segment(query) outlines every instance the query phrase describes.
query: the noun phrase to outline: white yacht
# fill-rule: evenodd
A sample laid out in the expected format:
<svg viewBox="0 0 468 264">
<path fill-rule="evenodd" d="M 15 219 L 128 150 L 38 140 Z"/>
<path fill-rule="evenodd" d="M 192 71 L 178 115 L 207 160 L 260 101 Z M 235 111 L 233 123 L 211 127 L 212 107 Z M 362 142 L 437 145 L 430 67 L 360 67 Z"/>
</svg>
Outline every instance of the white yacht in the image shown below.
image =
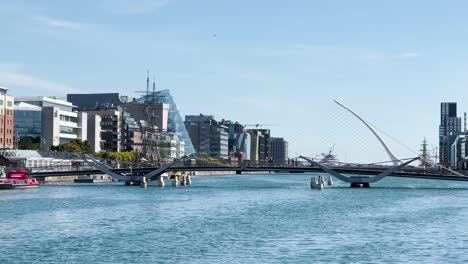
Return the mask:
<svg viewBox="0 0 468 264">
<path fill-rule="evenodd" d="M 336 156 L 333 152 L 334 147 L 333 147 L 329 149 L 328 153 L 322 153 L 323 158 L 320 160 L 320 164 L 321 163 L 328 166 L 339 166 L 339 161 Z"/>
</svg>

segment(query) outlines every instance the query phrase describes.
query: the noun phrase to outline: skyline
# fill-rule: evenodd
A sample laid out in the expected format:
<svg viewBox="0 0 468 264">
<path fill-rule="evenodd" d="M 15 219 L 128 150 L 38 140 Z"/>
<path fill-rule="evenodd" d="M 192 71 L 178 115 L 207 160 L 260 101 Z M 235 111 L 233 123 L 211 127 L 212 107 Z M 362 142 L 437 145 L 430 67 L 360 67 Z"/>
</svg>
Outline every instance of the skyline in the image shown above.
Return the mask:
<svg viewBox="0 0 468 264">
<path fill-rule="evenodd" d="M 450 1 L 451 5 L 434 1 L 394 1 L 390 3 L 375 3 L 371 1 L 312 3 L 300 0 L 288 5 L 278 1 L 238 1 L 234 3 L 206 1 L 149 0 L 133 1 L 81 1 L 63 3 L 51 1 L 17 1 L 13 3 L 0 0 L 0 31 L 3 39 L 0 64 L 0 86 L 6 86 L 13 96 L 36 95 L 64 97 L 67 93 L 114 92 L 137 97 L 136 91 L 146 89 L 146 68 L 156 75 L 157 90 L 169 89 L 183 115 L 203 113 L 247 124 L 280 124 L 271 128 L 273 136 L 284 137 L 291 145 L 290 156 L 319 154 L 334 145 L 340 160 L 373 161 L 386 160 L 385 152 L 362 124 L 332 102 L 337 99 L 389 134 L 416 150 L 424 137 L 436 147 L 438 140 L 440 102 L 458 102 L 458 117 L 468 110 L 467 96 L 463 93 L 468 82 L 468 52 L 465 48 L 468 38 L 463 32 L 468 23 L 463 11 L 468 4 L 462 1 Z M 411 157 L 407 151 L 382 135 L 399 158 Z"/>
</svg>

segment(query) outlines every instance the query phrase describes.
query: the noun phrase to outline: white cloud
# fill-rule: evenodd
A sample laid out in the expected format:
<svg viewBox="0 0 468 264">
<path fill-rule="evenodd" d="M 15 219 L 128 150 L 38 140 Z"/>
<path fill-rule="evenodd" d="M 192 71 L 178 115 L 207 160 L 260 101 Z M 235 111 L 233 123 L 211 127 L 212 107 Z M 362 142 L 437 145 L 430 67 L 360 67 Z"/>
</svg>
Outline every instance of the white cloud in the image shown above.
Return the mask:
<svg viewBox="0 0 468 264">
<path fill-rule="evenodd" d="M 118 15 L 131 15 L 147 13 L 151 13 L 158 9 L 159 9 L 165 6 L 169 3 L 169 0 L 103 0 L 103 4 L 105 7 L 110 9 L 111 13 Z"/>
<path fill-rule="evenodd" d="M 71 30 L 85 30 L 90 28 L 91 26 L 90 24 L 74 22 L 58 19 L 51 18 L 46 16 L 39 16 L 35 17 L 35 20 L 49 27 L 59 28 Z"/>
<path fill-rule="evenodd" d="M 6 87 L 10 89 L 10 91 L 14 91 L 14 94 L 20 94 L 24 95 L 34 93 L 37 95 L 39 95 L 44 92 L 48 92 L 60 94 L 64 94 L 77 91 L 76 90 L 66 85 L 32 76 L 22 72 L 23 66 L 20 64 L 0 64 L 0 86 Z"/>
</svg>

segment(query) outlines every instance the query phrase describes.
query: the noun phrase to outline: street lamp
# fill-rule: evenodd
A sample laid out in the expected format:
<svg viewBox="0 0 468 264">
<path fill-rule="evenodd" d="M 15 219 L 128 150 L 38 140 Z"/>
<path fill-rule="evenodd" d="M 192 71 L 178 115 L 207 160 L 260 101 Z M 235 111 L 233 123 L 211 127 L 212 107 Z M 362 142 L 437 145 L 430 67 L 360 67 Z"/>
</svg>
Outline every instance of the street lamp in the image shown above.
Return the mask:
<svg viewBox="0 0 468 264">
<path fill-rule="evenodd" d="M 42 151 L 45 151 L 46 141 L 45 139 L 42 139 L 42 148 L 41 146 Z"/>
</svg>

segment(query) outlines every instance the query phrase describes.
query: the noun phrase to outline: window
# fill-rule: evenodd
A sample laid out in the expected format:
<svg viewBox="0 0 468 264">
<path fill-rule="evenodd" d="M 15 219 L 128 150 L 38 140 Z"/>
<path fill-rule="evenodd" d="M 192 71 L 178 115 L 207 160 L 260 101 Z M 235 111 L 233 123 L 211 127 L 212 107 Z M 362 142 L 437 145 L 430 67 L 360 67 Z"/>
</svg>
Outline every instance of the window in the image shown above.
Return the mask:
<svg viewBox="0 0 468 264">
<path fill-rule="evenodd" d="M 12 107 L 13 104 L 12 101 L 7 101 L 7 105 L 8 107 Z"/>
</svg>

